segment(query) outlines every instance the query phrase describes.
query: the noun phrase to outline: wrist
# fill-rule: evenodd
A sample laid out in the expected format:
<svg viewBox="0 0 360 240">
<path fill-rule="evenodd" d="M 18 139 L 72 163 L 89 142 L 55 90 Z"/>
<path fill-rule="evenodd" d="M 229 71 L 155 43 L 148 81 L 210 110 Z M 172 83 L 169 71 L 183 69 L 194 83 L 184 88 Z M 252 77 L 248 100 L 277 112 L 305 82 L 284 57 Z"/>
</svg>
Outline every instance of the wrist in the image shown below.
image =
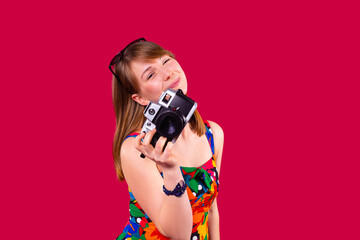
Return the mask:
<svg viewBox="0 0 360 240">
<path fill-rule="evenodd" d="M 166 189 L 170 189 L 170 190 L 174 189 L 177 184 L 178 184 L 180 180 L 183 180 L 183 175 L 182 175 L 180 167 L 179 168 L 169 169 L 170 168 L 164 169 L 163 167 L 163 175 L 164 185 Z"/>
<path fill-rule="evenodd" d="M 170 190 L 165 187 L 165 185 L 163 185 L 163 191 L 167 196 L 171 196 L 172 195 L 178 197 L 182 196 L 186 190 L 187 186 L 187 185 L 183 179 L 181 179 L 178 183 L 173 190 Z"/>
<path fill-rule="evenodd" d="M 166 167 L 162 166 L 161 169 L 165 178 L 166 175 L 166 177 L 171 178 L 175 178 L 177 176 L 182 176 L 181 169 L 179 165 L 178 164 L 172 167 Z"/>
</svg>

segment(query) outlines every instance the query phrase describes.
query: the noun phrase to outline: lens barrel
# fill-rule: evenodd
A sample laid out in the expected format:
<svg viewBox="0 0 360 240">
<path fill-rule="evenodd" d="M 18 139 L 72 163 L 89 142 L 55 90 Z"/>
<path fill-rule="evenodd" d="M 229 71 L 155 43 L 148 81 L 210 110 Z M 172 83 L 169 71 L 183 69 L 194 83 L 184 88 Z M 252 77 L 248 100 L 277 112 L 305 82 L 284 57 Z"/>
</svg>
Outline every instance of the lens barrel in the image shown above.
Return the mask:
<svg viewBox="0 0 360 240">
<path fill-rule="evenodd" d="M 157 119 L 156 123 L 155 123 L 157 131 L 163 136 L 170 139 L 174 138 L 174 137 L 179 135 L 183 129 L 185 124 L 183 116 L 179 114 L 175 111 L 164 111 Z"/>
</svg>

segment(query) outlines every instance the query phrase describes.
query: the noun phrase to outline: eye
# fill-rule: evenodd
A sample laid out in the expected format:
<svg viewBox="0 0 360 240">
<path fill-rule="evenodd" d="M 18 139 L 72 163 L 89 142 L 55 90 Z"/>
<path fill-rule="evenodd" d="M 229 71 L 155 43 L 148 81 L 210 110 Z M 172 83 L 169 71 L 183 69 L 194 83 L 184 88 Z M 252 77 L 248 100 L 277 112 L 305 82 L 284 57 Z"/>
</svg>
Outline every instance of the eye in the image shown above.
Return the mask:
<svg viewBox="0 0 360 240">
<path fill-rule="evenodd" d="M 155 74 L 153 73 L 152 73 L 148 75 L 147 79 L 149 79 Z"/>
<path fill-rule="evenodd" d="M 168 59 L 166 59 L 163 64 L 168 63 L 166 62 L 170 61 L 170 58 Z"/>
</svg>

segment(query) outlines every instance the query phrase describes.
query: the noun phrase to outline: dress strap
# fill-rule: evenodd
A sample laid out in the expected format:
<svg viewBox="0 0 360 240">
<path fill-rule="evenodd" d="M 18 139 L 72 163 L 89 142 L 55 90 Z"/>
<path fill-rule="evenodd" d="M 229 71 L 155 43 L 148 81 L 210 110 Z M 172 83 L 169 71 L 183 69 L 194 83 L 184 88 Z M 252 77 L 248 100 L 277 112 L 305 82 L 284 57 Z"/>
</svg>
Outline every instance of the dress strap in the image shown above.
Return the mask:
<svg viewBox="0 0 360 240">
<path fill-rule="evenodd" d="M 215 154 L 214 147 L 214 143 L 212 131 L 209 123 L 207 120 L 203 120 L 204 123 L 206 128 L 206 136 L 207 138 L 212 151 L 213 155 Z"/>
<path fill-rule="evenodd" d="M 139 135 L 139 133 L 135 132 L 130 134 L 123 140 L 125 140 L 130 137 L 137 137 L 135 136 Z"/>
</svg>

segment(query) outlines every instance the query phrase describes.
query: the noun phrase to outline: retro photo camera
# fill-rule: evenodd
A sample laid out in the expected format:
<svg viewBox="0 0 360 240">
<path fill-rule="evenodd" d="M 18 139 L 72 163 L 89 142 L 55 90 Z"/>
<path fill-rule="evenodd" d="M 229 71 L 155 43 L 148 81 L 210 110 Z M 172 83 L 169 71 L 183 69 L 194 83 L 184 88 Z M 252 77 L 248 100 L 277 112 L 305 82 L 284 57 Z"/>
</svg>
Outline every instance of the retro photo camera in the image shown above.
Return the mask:
<svg viewBox="0 0 360 240">
<path fill-rule="evenodd" d="M 156 143 L 161 136 L 168 138 L 164 147 L 165 148 L 167 143 L 171 141 L 174 143 L 195 111 L 197 107 L 197 103 L 185 95 L 180 88 L 176 91 L 169 89 L 162 93 L 157 103 L 150 102 L 145 109 L 144 113 L 146 120 L 142 128 L 142 132 L 148 132 L 155 128 L 156 128 L 156 132 L 151 140 L 151 144 L 155 147 Z"/>
</svg>

